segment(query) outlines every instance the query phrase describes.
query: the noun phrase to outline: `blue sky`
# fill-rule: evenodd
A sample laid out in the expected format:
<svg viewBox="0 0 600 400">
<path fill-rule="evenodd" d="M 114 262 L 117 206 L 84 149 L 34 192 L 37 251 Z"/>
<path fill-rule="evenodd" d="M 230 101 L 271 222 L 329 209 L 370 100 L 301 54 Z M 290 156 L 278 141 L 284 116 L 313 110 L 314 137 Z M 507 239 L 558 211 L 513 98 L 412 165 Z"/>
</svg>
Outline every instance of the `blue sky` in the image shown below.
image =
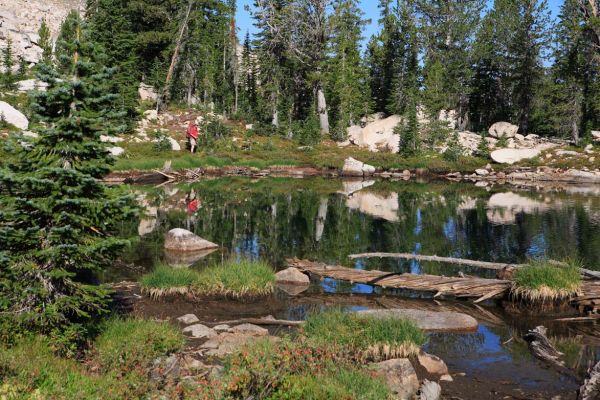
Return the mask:
<svg viewBox="0 0 600 400">
<path fill-rule="evenodd" d="M 367 39 L 378 31 L 377 21 L 379 18 L 379 12 L 377 7 L 378 1 L 374 0 L 359 0 L 366 19 L 371 19 L 371 23 L 365 30 L 364 35 Z M 252 34 L 254 30 L 250 16 L 245 10 L 246 5 L 252 6 L 253 0 L 237 0 L 238 7 L 237 12 L 237 23 L 239 30 L 238 34 L 242 40 L 248 30 Z M 563 0 L 548 0 L 548 4 L 553 17 L 556 17 Z"/>
</svg>

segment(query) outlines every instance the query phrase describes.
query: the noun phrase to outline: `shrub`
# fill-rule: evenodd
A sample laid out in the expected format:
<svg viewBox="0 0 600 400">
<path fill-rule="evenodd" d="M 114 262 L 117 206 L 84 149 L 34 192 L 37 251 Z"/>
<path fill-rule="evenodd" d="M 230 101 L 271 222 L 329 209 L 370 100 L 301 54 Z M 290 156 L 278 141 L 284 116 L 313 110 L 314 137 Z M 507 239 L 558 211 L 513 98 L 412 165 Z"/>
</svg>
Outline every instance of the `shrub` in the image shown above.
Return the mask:
<svg viewBox="0 0 600 400">
<path fill-rule="evenodd" d="M 421 330 L 412 321 L 395 318 L 380 318 L 352 313 L 348 313 L 336 309 L 310 315 L 304 328 L 307 338 L 318 345 L 333 348 L 353 358 L 373 360 L 378 361 L 384 359 L 404 357 L 415 354 L 424 342 L 424 336 Z"/>
<path fill-rule="evenodd" d="M 556 300 L 561 299 L 568 298 L 576 294 L 581 286 L 582 281 L 578 265 L 574 262 L 570 262 L 565 266 L 560 266 L 545 262 L 538 261 L 530 263 L 527 267 L 515 270 L 514 282 L 512 290 L 513 295 L 527 300 L 534 301 Z"/>
<path fill-rule="evenodd" d="M 126 373 L 139 367 L 145 368 L 156 358 L 182 349 L 184 344 L 184 338 L 180 330 L 166 322 L 137 319 L 112 319 L 105 323 L 103 331 L 98 337 L 95 342 L 96 359 L 104 371 L 114 370 Z"/>
<path fill-rule="evenodd" d="M 154 133 L 155 140 L 154 145 L 154 151 L 157 152 L 169 151 L 172 149 L 170 140 L 169 139 L 163 132 L 159 130 L 155 130 Z"/>
<path fill-rule="evenodd" d="M 487 158 L 486 159 L 490 157 L 490 151 L 488 143 L 486 139 L 487 136 L 485 131 L 484 130 L 481 134 L 481 139 L 477 147 L 476 151 L 476 155 L 483 158 Z"/>
<path fill-rule="evenodd" d="M 198 273 L 194 270 L 181 268 L 177 269 L 162 264 L 155 267 L 153 271 L 142 276 L 140 282 L 142 289 L 152 297 L 156 298 L 169 295 L 178 294 L 185 294 L 189 292 L 191 287 L 198 277 Z"/>
<path fill-rule="evenodd" d="M 457 130 L 451 137 L 447 144 L 447 148 L 443 154 L 443 157 L 445 160 L 454 162 L 458 160 L 464 153 L 464 149 L 460 143 L 460 142 Z"/>
</svg>

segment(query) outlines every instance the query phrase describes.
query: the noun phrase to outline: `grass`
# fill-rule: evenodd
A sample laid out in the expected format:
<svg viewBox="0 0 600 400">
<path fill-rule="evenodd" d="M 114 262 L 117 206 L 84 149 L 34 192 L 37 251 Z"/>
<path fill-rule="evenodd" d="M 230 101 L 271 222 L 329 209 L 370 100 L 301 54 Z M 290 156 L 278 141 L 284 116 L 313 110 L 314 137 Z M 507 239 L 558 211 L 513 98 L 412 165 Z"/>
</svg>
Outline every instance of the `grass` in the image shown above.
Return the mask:
<svg viewBox="0 0 600 400">
<path fill-rule="evenodd" d="M 346 158 L 351 157 L 385 170 L 394 169 L 398 170 L 423 168 L 435 173 L 440 173 L 453 171 L 470 172 L 485 165 L 488 161 L 480 158 L 472 157 L 462 157 L 456 161 L 448 161 L 435 151 L 429 151 L 415 157 L 404 157 L 395 153 L 373 153 L 365 149 L 356 147 L 340 148 L 334 142 L 326 141 L 304 150 L 299 150 L 299 143 L 278 137 L 250 136 L 252 137 L 237 137 L 235 142 L 230 138 L 221 140 L 209 148 L 201 148 L 197 154 L 191 154 L 183 150 L 179 152 L 169 151 L 159 153 L 154 150 L 152 143 L 122 143 L 127 155 L 119 158 L 113 168 L 118 171 L 133 170 L 148 170 L 162 167 L 166 160 L 172 160 L 172 169 L 208 167 L 221 168 L 227 166 L 240 166 L 264 169 L 273 166 L 296 166 L 313 167 L 321 169 L 341 169 Z"/>
<path fill-rule="evenodd" d="M 253 297 L 258 297 L 271 294 L 274 290 L 275 274 L 272 268 L 267 264 L 261 261 L 254 261 L 243 259 L 238 261 L 230 260 L 221 265 L 210 266 L 200 271 L 185 269 L 175 269 L 162 265 L 157 266 L 154 270 L 141 278 L 142 291 L 155 298 L 178 294 L 188 294 L 198 296 L 221 296 L 234 298 Z"/>
<path fill-rule="evenodd" d="M 577 263 L 570 262 L 565 266 L 560 266 L 545 262 L 531 262 L 527 267 L 515 270 L 514 282 L 512 290 L 512 296 L 534 302 L 554 301 L 568 298 L 576 294 L 581 286 L 582 282 L 581 275 Z"/>
<path fill-rule="evenodd" d="M 389 359 L 406 357 L 416 354 L 421 346 L 425 341 L 425 337 L 421 329 L 417 327 L 415 323 L 409 320 L 394 318 L 381 318 L 344 312 L 338 309 L 334 309 L 310 315 L 304 327 L 304 332 L 308 339 L 320 346 L 328 346 L 348 353 L 352 356 L 363 360 L 378 361 Z"/>
<path fill-rule="evenodd" d="M 179 330 L 164 323 L 138 320 L 117 320 L 109 320 L 105 325 L 105 329 L 83 362 L 73 359 L 59 357 L 53 353 L 51 340 L 41 337 L 31 337 L 24 339 L 11 348 L 0 348 L 0 399 L 131 399 L 146 398 L 146 394 L 159 391 L 158 382 L 149 380 L 147 370 L 153 358 L 166 355 L 183 347 L 183 338 Z"/>
</svg>

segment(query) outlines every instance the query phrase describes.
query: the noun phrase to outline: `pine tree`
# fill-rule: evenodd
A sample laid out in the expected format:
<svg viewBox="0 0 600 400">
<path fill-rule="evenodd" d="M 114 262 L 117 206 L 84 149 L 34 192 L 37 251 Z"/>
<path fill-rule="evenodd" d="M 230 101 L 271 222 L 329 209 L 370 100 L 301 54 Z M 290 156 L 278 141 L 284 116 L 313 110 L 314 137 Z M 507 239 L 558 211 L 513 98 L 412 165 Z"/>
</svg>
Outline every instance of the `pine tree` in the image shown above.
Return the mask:
<svg viewBox="0 0 600 400">
<path fill-rule="evenodd" d="M 4 88 L 10 90 L 14 89 L 15 77 L 13 72 L 14 64 L 14 54 L 12 46 L 12 40 L 9 36 L 6 41 L 6 45 L 2 51 L 2 62 L 3 68 L 2 81 Z"/>
<path fill-rule="evenodd" d="M 61 25 L 56 44 L 55 52 L 58 68 L 61 73 L 69 73 L 71 70 L 75 61 L 75 56 L 78 44 L 77 41 L 78 30 L 82 23 L 82 19 L 79 13 L 75 10 L 71 10 Z"/>
<path fill-rule="evenodd" d="M 362 12 L 359 7 L 357 0 L 336 0 L 333 5 L 333 14 L 330 19 L 332 34 L 330 44 L 331 58 L 327 61 L 331 112 L 334 129 L 332 135 L 334 139 L 345 140 L 347 126 L 358 123 L 359 118 L 369 111 L 369 100 L 364 88 L 367 84 L 367 72 L 361 60 L 360 53 L 361 30 L 365 22 L 362 18 Z"/>
<path fill-rule="evenodd" d="M 249 32 L 247 32 L 245 38 L 243 46 L 241 67 L 243 75 L 241 106 L 243 113 L 247 118 L 255 118 L 258 105 L 257 102 L 257 93 L 256 70 L 253 51 Z"/>
<path fill-rule="evenodd" d="M 39 35 L 38 44 L 42 51 L 41 62 L 44 63 L 49 63 L 52 61 L 53 49 L 51 34 L 50 30 L 47 24 L 45 19 L 42 19 L 41 25 L 38 31 L 38 37 Z"/>
<path fill-rule="evenodd" d="M 131 218 L 135 212 L 131 198 L 104 185 L 101 181 L 113 160 L 100 138 L 100 134 L 110 134 L 115 121 L 123 116 L 112 109 L 114 95 L 107 92 L 111 71 L 94 63 L 96 50 L 82 29 L 81 18 L 72 18 L 74 39 L 69 50 L 72 58 L 68 63 L 63 52 L 61 73 L 53 65 L 41 64 L 37 72 L 40 80 L 48 84 L 47 90 L 32 92 L 31 105 L 35 118 L 40 121 L 37 130 L 39 137 L 26 146 L 14 145 L 14 161 L 0 169 L 0 182 L 7 192 L 0 198 L 0 279 L 3 289 L 0 305 L 0 318 L 12 331 L 75 334 L 88 322 L 106 309 L 108 299 L 106 288 L 92 284 L 93 273 L 109 266 L 126 243 L 115 236 L 121 224 Z"/>
</svg>

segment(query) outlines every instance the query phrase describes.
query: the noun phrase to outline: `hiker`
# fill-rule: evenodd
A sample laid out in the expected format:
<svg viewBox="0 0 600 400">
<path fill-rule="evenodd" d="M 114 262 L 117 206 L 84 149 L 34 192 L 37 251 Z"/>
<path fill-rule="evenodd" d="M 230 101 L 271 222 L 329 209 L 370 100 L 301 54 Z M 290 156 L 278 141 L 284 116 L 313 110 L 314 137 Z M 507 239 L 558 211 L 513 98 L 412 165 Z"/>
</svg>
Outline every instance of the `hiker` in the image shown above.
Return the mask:
<svg viewBox="0 0 600 400">
<path fill-rule="evenodd" d="M 186 133 L 186 137 L 188 142 L 189 150 L 190 148 L 191 153 L 195 153 L 197 148 L 198 136 L 198 128 L 196 124 L 192 119 L 189 123 Z"/>
</svg>

